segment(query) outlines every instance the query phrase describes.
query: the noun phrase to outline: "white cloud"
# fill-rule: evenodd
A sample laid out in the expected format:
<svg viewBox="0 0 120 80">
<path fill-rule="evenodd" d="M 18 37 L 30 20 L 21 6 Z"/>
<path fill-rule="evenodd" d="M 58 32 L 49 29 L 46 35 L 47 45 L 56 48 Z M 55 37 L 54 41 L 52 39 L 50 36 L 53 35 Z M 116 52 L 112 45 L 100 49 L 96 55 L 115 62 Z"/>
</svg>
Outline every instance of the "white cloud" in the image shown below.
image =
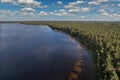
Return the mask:
<svg viewBox="0 0 120 80">
<path fill-rule="evenodd" d="M 27 8 L 22 8 L 21 11 L 24 12 L 35 12 L 35 9 L 26 7 Z"/>
<path fill-rule="evenodd" d="M 56 2 L 59 4 L 63 4 L 63 2 L 61 1 Z"/>
<path fill-rule="evenodd" d="M 75 7 L 77 6 L 73 7 L 69 9 L 68 8 L 68 12 L 80 12 L 81 11 L 80 7 Z"/>
<path fill-rule="evenodd" d="M 60 12 L 66 12 L 66 10 L 65 9 L 61 9 L 61 10 L 58 11 Z"/>
<path fill-rule="evenodd" d="M 78 5 L 83 3 L 83 1 L 75 1 L 77 2 L 72 2 L 68 4 L 70 5 Z"/>
<path fill-rule="evenodd" d="M 0 14 L 2 15 L 6 15 L 7 16 L 8 15 L 12 15 L 16 13 L 9 10 L 0 10 Z"/>
<path fill-rule="evenodd" d="M 83 12 L 87 12 L 90 11 L 90 8 L 81 8 L 81 9 Z"/>
<path fill-rule="evenodd" d="M 24 15 L 24 17 L 33 16 L 35 14 L 32 12 L 19 12 L 20 15 L 18 15 L 23 17 Z"/>
<path fill-rule="evenodd" d="M 109 0 L 96 0 L 88 2 L 89 5 L 99 5 L 103 2 L 109 2 Z"/>
<path fill-rule="evenodd" d="M 62 13 L 63 12 L 67 12 L 67 10 L 63 9 L 59 9 L 61 10 L 54 10 L 54 12 L 58 12 Z"/>
<path fill-rule="evenodd" d="M 63 9 L 59 10 L 54 10 L 54 11 L 49 13 L 50 15 L 61 16 L 75 16 L 75 15 L 67 12 L 67 10 Z"/>
<path fill-rule="evenodd" d="M 113 14 L 113 16 L 120 17 L 120 14 Z"/>
<path fill-rule="evenodd" d="M 92 1 L 87 3 L 90 5 L 100 5 L 100 3 L 95 1 Z"/>
<path fill-rule="evenodd" d="M 37 16 L 37 14 L 35 13 L 37 13 L 34 9 L 30 8 L 26 8 L 28 7 L 24 8 L 20 9 L 22 10 L 16 11 L 16 16 L 14 15 L 16 17 L 21 18 L 21 17 L 25 18 L 29 18 L 32 17 L 32 18 Z M 15 12 L 14 11 L 14 13 L 15 13 Z"/>
<path fill-rule="evenodd" d="M 49 14 L 48 13 L 44 11 L 41 11 L 40 14 L 41 16 L 45 16 Z"/>
<path fill-rule="evenodd" d="M 97 0 L 97 2 L 109 2 L 109 0 Z"/>
<path fill-rule="evenodd" d="M 66 8 L 68 8 L 66 9 L 74 7 L 74 5 L 67 5 L 63 7 Z"/>
<path fill-rule="evenodd" d="M 119 7 L 120 7 L 120 4 L 116 5 Z"/>
<path fill-rule="evenodd" d="M 17 0 L 17 3 L 21 5 L 34 6 L 38 6 L 42 4 L 43 3 L 33 0 Z"/>
<path fill-rule="evenodd" d="M 68 12 L 89 12 L 90 10 L 90 8 L 85 8 L 75 7 L 70 9 L 69 8 Z"/>
<path fill-rule="evenodd" d="M 114 19 L 116 18 L 120 18 L 120 15 L 118 14 L 112 13 L 114 14 L 109 13 L 105 10 L 103 9 L 99 9 L 101 10 L 97 10 L 101 13 L 101 17 L 102 16 L 110 17 Z"/>
<path fill-rule="evenodd" d="M 87 16 L 80 16 L 81 18 L 85 18 Z"/>
<path fill-rule="evenodd" d="M 3 15 L 0 15 L 0 18 L 5 18 L 7 16 Z"/>
<path fill-rule="evenodd" d="M 66 12 L 58 13 L 57 13 L 51 12 L 53 13 L 49 13 L 56 16 L 75 16 L 72 14 L 70 14 Z"/>
<path fill-rule="evenodd" d="M 30 6 L 31 7 L 46 8 L 47 8 L 46 4 L 45 6 L 41 6 L 42 4 L 42 2 L 39 2 L 35 0 L 1 0 L 2 3 L 11 3 L 15 5 Z"/>
<path fill-rule="evenodd" d="M 83 2 L 85 1 L 78 1 L 74 2 L 71 2 L 64 6 L 65 9 L 68 9 L 68 13 L 69 12 L 75 13 L 74 12 L 76 13 L 77 12 L 87 12 L 91 10 L 90 8 L 84 7 L 81 8 L 80 5 L 85 3 Z"/>
<path fill-rule="evenodd" d="M 109 4 L 104 4 L 106 5 L 100 5 L 101 8 L 106 8 L 110 6 Z"/>
<path fill-rule="evenodd" d="M 79 5 L 85 2 L 83 1 L 77 1 L 75 2 L 71 2 L 67 4 L 69 5 L 65 5 L 64 8 L 66 8 L 66 9 L 74 7 Z"/>
<path fill-rule="evenodd" d="M 15 3 L 15 1 L 13 0 L 1 0 L 2 3 Z"/>
<path fill-rule="evenodd" d="M 54 15 L 54 12 L 50 12 L 51 15 Z"/>
<path fill-rule="evenodd" d="M 75 3 L 80 4 L 84 3 L 84 1 L 78 1 Z"/>
<path fill-rule="evenodd" d="M 63 15 L 60 13 L 50 12 L 50 15 L 61 16 Z"/>
<path fill-rule="evenodd" d="M 97 10 L 102 14 L 100 15 L 106 16 L 110 16 L 108 15 L 110 14 L 103 9 L 99 9 L 101 10 Z"/>
</svg>

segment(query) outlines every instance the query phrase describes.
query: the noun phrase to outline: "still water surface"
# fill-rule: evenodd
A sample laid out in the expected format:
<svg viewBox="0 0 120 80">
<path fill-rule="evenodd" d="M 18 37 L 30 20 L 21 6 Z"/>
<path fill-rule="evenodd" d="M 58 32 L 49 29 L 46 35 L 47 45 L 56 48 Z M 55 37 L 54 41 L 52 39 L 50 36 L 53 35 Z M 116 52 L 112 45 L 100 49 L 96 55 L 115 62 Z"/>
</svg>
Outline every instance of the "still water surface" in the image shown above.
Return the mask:
<svg viewBox="0 0 120 80">
<path fill-rule="evenodd" d="M 41 26 L 36 25 L 32 25 L 16 24 L 6 23 L 8 24 L 3 23 L 1 24 L 0 25 L 0 80 L 67 80 L 69 74 L 72 70 L 72 68 L 78 56 L 81 56 L 84 61 L 85 64 L 89 67 L 93 66 L 93 62 L 91 56 L 91 55 L 87 49 L 76 41 L 71 37 L 68 35 L 64 33 L 53 30 L 49 27 L 46 25 L 39 25 Z M 88 68 L 88 70 L 86 69 L 88 72 L 89 73 L 91 69 Z"/>
</svg>

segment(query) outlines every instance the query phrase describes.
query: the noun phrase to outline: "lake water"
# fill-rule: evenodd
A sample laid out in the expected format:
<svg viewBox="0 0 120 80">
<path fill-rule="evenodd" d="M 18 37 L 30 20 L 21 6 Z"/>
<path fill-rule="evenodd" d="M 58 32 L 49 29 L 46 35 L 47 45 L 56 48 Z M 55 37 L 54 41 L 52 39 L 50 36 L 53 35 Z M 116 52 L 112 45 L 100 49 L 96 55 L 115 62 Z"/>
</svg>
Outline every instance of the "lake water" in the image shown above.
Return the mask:
<svg viewBox="0 0 120 80">
<path fill-rule="evenodd" d="M 75 62 L 78 57 L 81 56 L 82 61 L 83 59 L 83 64 L 84 76 L 85 78 L 85 74 L 91 74 L 91 73 L 93 69 L 93 61 L 91 55 L 87 49 L 70 36 L 64 33 L 53 30 L 49 27 L 46 25 L 28 25 L 12 23 L 1 23 L 0 26 L 0 80 L 67 80 L 70 73 L 71 72 Z"/>
</svg>

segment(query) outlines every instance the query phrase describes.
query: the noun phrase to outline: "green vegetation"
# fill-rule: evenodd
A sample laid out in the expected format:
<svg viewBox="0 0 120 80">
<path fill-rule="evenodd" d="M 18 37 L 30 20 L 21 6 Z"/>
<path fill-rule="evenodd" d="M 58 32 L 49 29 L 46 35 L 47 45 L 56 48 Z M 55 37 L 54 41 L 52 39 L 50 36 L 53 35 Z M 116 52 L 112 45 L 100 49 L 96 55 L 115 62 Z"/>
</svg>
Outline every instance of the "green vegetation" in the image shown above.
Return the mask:
<svg viewBox="0 0 120 80">
<path fill-rule="evenodd" d="M 28 24 L 46 24 L 50 26 L 51 28 L 56 29 L 63 31 L 64 31 L 75 37 L 79 38 L 80 42 L 81 42 L 85 45 L 94 53 L 93 56 L 95 61 L 96 69 L 96 80 L 120 80 L 120 23 L 116 22 L 25 22 Z"/>
</svg>

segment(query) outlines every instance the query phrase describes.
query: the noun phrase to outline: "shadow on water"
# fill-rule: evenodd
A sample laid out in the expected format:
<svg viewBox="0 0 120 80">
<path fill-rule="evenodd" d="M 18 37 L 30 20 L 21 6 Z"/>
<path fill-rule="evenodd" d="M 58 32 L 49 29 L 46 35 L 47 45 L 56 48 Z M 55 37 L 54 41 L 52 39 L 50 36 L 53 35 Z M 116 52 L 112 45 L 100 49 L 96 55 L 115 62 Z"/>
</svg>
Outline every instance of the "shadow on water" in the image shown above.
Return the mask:
<svg viewBox="0 0 120 80">
<path fill-rule="evenodd" d="M 68 80 L 68 77 L 73 69 L 74 66 L 76 61 L 78 61 L 78 58 L 80 58 L 79 61 L 80 61 L 84 64 L 80 66 L 82 70 L 81 76 L 83 76 L 82 80 L 91 80 L 86 78 L 86 75 L 91 77 L 92 74 L 90 73 L 94 73 L 94 68 L 93 61 L 91 55 L 87 49 L 83 46 L 73 39 L 68 35 L 64 33 L 55 31 L 48 27 L 49 26 L 43 25 L 39 26 L 35 25 L 12 24 L 0 24 L 0 80 Z M 90 79 L 93 80 L 93 78 Z"/>
</svg>

